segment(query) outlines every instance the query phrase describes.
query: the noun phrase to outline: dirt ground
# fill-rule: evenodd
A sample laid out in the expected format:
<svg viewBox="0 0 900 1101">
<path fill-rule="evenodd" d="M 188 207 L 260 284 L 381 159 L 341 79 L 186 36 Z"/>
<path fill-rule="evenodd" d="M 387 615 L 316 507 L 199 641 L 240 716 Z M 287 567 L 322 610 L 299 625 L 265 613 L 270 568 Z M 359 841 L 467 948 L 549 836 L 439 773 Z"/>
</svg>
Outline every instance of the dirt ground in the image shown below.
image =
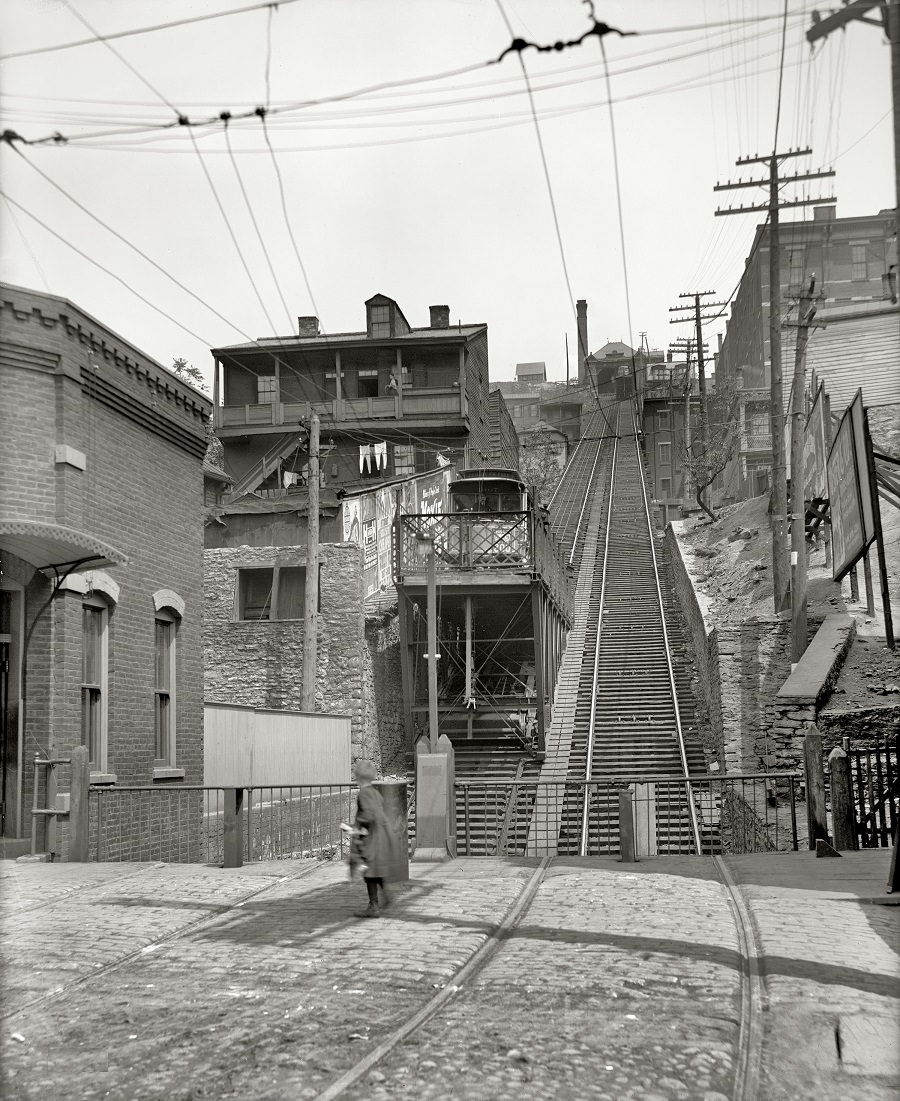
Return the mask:
<svg viewBox="0 0 900 1101">
<path fill-rule="evenodd" d="M 706 613 L 716 622 L 733 623 L 774 616 L 772 589 L 772 534 L 768 514 L 768 495 L 723 508 L 715 523 L 704 516 L 680 522 L 677 529 L 685 560 Z M 808 584 L 809 616 L 820 617 L 831 612 L 848 612 L 857 620 L 857 636 L 832 694 L 840 697 L 842 707 L 869 707 L 900 703 L 900 642 L 891 650 L 887 646 L 880 588 L 878 556 L 874 546 L 869 554 L 873 579 L 875 615 L 868 615 L 863 567 L 858 565 L 859 600 L 852 600 L 849 577 L 837 584 L 832 580 L 830 567 L 826 567 L 824 542 L 818 542 L 809 555 Z M 884 536 L 889 598 L 895 641 L 900 633 L 900 509 L 881 496 L 880 507 Z M 870 412 L 870 424 L 875 451 L 900 457 L 900 405 Z"/>
</svg>

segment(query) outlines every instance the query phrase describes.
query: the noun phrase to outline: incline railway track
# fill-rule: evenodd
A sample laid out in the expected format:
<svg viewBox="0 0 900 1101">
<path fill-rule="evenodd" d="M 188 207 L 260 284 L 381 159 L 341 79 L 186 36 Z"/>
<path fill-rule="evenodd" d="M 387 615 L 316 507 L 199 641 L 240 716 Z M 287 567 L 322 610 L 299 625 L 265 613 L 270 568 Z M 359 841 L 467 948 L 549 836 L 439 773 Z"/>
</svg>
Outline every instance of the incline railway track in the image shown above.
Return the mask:
<svg viewBox="0 0 900 1101">
<path fill-rule="evenodd" d="M 630 405 L 611 403 L 595 412 L 551 502 L 551 525 L 566 551 L 576 585 L 574 622 L 565 657 L 570 673 L 560 679 L 554 710 L 560 716 L 539 779 L 554 789 L 520 785 L 514 797 L 517 823 L 533 809 L 529 852 L 586 855 L 619 851 L 619 788 L 626 779 L 632 785 L 642 824 L 642 835 L 650 852 L 695 853 L 703 850 L 690 775 L 706 772 L 701 746 L 687 739 L 683 730 L 672 642 L 669 634 L 636 423 Z"/>
<path fill-rule="evenodd" d="M 550 502 L 551 525 L 565 553 L 568 566 L 577 568 L 580 563 L 590 511 L 593 489 L 603 478 L 601 467 L 602 457 L 615 438 L 609 419 L 604 413 L 598 411 L 592 414 L 579 445 L 567 465 L 562 478 Z"/>
<path fill-rule="evenodd" d="M 716 836 L 701 837 L 698 803 L 690 778 L 707 772 L 702 747 L 685 733 L 678 689 L 685 695 L 685 680 L 666 619 L 666 608 L 636 420 L 630 403 L 612 402 L 595 411 L 550 503 L 550 522 L 575 583 L 573 619 L 554 700 L 553 718 L 543 762 L 526 763 L 514 776 L 497 777 L 490 791 L 482 776 L 460 782 L 460 820 L 456 829 L 461 853 L 517 852 L 592 855 L 619 852 L 620 789 L 631 786 L 643 853 L 715 852 Z M 485 802 L 481 819 L 469 811 Z"/>
<path fill-rule="evenodd" d="M 598 541 L 593 573 L 575 598 L 589 601 L 591 628 L 586 637 L 568 760 L 568 778 L 573 781 L 606 781 L 665 775 L 682 778 L 686 783 L 649 782 L 640 794 L 651 818 L 652 850 L 662 852 L 701 852 L 699 829 L 689 782 L 689 765 L 685 746 L 644 477 L 643 461 L 633 420 L 620 405 L 616 420 L 617 431 L 604 499 L 604 525 Z M 618 850 L 618 797 L 613 787 L 587 786 L 568 791 L 563 808 L 558 851 L 579 856 Z"/>
</svg>

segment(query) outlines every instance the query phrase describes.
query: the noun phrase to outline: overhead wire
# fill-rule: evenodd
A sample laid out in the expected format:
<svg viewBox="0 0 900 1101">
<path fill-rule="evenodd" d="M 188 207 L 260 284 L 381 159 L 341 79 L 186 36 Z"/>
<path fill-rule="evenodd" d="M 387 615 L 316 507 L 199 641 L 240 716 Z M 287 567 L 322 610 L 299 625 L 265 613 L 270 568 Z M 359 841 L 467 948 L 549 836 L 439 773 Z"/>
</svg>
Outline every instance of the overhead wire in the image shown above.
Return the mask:
<svg viewBox="0 0 900 1101">
<path fill-rule="evenodd" d="M 303 111 L 304 126 L 308 126 L 311 109 L 322 105 L 364 98 L 377 91 L 390 90 L 437 81 L 466 72 L 487 68 L 492 62 L 484 62 L 460 69 L 371 85 L 326 97 L 283 104 L 267 109 L 270 120 Z M 152 124 L 137 124 L 83 135 L 64 136 L 57 132 L 45 138 L 31 140 L 28 144 L 67 143 L 83 143 L 109 137 L 133 137 L 154 133 L 171 137 L 180 128 L 218 127 L 223 110 L 199 120 L 193 120 L 183 111 L 177 111 L 165 98 L 161 97 L 177 116 L 176 120 Z M 444 109 L 464 103 L 476 102 L 486 97 L 477 95 L 452 98 L 441 103 L 426 103 L 397 107 L 393 111 Z M 253 107 L 243 111 L 229 110 L 231 125 L 238 125 L 243 122 L 253 122 L 258 109 Z M 541 92 L 603 77 L 600 72 L 596 77 L 553 83 L 542 82 Z M 697 79 L 693 77 L 661 87 L 654 94 L 666 94 L 676 87 L 697 85 Z M 658 68 L 663 62 L 648 63 L 619 69 L 610 74 L 617 76 L 649 67 Z M 674 63 L 707 51 L 698 50 L 685 54 L 677 54 L 665 59 L 665 63 Z M 734 61 L 719 71 L 732 81 L 738 65 Z M 515 89 L 506 92 L 491 92 L 487 98 L 494 99 L 521 94 L 521 90 Z M 366 106 L 363 113 L 391 114 L 390 108 Z M 143 77 L 125 60 L 121 59 L 143 81 Z M 153 86 L 148 84 L 151 90 L 158 95 Z M 109 47 L 118 58 L 118 52 Z"/>
<path fill-rule="evenodd" d="M 299 0 L 266 0 L 266 2 L 243 7 L 170 21 L 165 23 L 103 34 L 94 33 L 92 38 L 0 54 L 0 62 L 26 57 L 30 57 L 94 44 L 98 41 L 105 42 L 127 37 L 131 37 L 232 16 L 256 11 L 265 8 L 271 9 L 295 3 Z"/>
<path fill-rule="evenodd" d="M 224 120 L 224 135 L 230 159 L 246 209 L 270 273 L 271 277 L 287 318 L 288 326 L 292 326 L 292 315 L 284 296 L 279 278 L 276 274 L 272 260 L 261 231 L 244 183 L 242 175 L 232 150 L 228 124 L 228 118 Z M 276 331 L 273 324 L 272 329 Z"/>
<path fill-rule="evenodd" d="M 8 198 L 4 193 L 3 198 L 6 205 L 9 216 L 28 254 L 38 273 L 47 293 L 51 293 L 49 284 L 44 271 L 31 245 L 27 236 L 20 225 L 12 205 Z"/>
<path fill-rule="evenodd" d="M 622 257 L 623 278 L 629 336 L 629 345 L 633 345 L 633 328 L 631 314 L 626 245 L 625 241 L 624 220 L 621 197 L 621 187 L 615 126 L 612 91 L 608 73 L 605 45 L 601 37 L 600 46 L 604 62 L 604 66 L 607 71 L 607 97 L 609 105 L 609 116 L 611 140 L 613 156 L 613 165 L 616 188 L 617 207 L 621 253 Z"/>
<path fill-rule="evenodd" d="M 64 7 L 93 34 L 97 41 L 104 45 L 130 72 L 177 115 L 180 114 L 172 103 L 151 83 L 122 55 L 106 40 L 99 33 L 72 5 L 69 0 L 62 0 Z"/>
</svg>

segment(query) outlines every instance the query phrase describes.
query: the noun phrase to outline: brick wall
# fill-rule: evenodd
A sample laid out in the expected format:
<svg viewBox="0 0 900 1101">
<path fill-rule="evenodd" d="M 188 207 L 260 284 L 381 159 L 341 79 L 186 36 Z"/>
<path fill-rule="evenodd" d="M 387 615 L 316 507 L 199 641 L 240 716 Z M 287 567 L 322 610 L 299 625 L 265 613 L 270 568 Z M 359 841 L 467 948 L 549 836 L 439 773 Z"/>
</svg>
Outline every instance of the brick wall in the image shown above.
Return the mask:
<svg viewBox="0 0 900 1101">
<path fill-rule="evenodd" d="M 175 704 L 176 768 L 183 769 L 186 783 L 202 780 L 202 589 L 203 459 L 210 402 L 112 331 L 64 299 L 3 285 L 0 289 L 0 382 L 4 395 L 0 440 L 0 497 L 4 516 L 61 524 L 105 542 L 128 557 L 127 564 L 107 567 L 105 572 L 119 588 L 118 600 L 108 606 L 108 769 L 121 784 L 151 783 L 154 777 L 155 591 L 171 589 L 184 601 L 184 614 L 177 626 Z M 38 619 L 28 645 L 26 695 L 24 834 L 30 830 L 30 789 L 35 751 L 64 758 L 81 741 L 82 593 L 63 589 Z M 3 553 L 3 578 L 24 586 L 26 631 L 44 606 L 51 591 L 51 582 L 31 565 Z M 56 462 L 56 446 L 69 448 L 75 462 Z M 58 775 L 60 791 L 68 788 L 68 770 L 61 768 Z"/>
<path fill-rule="evenodd" d="M 242 547 L 206 550 L 204 586 L 205 622 L 205 691 L 206 699 L 269 708 L 300 709 L 302 696 L 304 623 L 302 619 L 279 622 L 236 620 L 235 613 L 236 572 L 241 568 L 306 565 L 305 547 Z M 358 544 L 320 544 L 320 595 L 317 643 L 316 710 L 351 715 L 351 754 L 355 760 L 369 750 L 365 729 L 365 644 L 363 626 L 363 584 L 362 551 Z"/>
</svg>

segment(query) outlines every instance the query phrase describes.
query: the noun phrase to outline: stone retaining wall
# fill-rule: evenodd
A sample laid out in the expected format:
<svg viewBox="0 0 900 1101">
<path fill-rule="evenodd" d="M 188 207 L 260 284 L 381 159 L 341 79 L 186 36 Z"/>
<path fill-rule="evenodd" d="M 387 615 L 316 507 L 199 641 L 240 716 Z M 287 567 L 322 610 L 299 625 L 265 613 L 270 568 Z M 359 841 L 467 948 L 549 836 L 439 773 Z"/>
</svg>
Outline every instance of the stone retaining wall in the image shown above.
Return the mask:
<svg viewBox="0 0 900 1101">
<path fill-rule="evenodd" d="M 800 770 L 803 762 L 802 731 L 815 720 L 841 665 L 823 669 L 811 699 L 780 695 L 791 674 L 791 623 L 785 616 L 756 617 L 741 623 L 713 625 L 704 613 L 683 558 L 677 536 L 670 526 L 665 534 L 678 596 L 692 634 L 698 677 L 698 687 L 709 712 L 714 742 L 713 757 L 727 773 Z M 809 626 L 811 637 L 817 633 L 820 623 L 811 618 Z"/>
<path fill-rule="evenodd" d="M 279 621 L 242 621 L 235 616 L 237 575 L 240 569 L 275 565 L 306 566 L 306 547 L 245 547 L 205 550 L 205 615 L 204 619 L 205 693 L 207 699 L 264 708 L 300 710 L 302 693 L 304 624 L 302 618 Z M 371 752 L 364 725 L 366 677 L 362 603 L 362 548 L 352 542 L 319 546 L 320 576 L 316 684 L 316 710 L 351 716 L 351 755 L 354 760 Z"/>
<path fill-rule="evenodd" d="M 379 766 L 384 774 L 405 774 L 407 768 L 403 714 L 403 696 L 398 613 L 395 606 L 389 609 L 367 612 L 365 622 L 364 676 L 366 684 L 366 705 L 364 721 L 364 741 L 369 750 L 369 756 Z"/>
</svg>

